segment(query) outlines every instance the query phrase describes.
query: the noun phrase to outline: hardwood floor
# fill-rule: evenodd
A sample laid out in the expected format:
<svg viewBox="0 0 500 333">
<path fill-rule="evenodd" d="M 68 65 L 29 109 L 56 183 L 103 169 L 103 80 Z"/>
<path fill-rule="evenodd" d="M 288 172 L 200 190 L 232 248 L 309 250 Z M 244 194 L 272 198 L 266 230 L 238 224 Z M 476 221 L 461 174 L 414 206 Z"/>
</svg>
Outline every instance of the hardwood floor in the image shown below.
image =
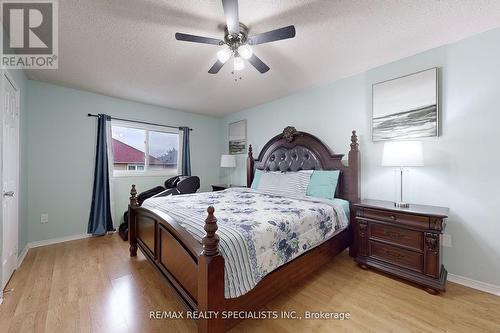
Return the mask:
<svg viewBox="0 0 500 333">
<path fill-rule="evenodd" d="M 0 307 L 0 333 L 21 332 L 192 332 L 196 332 L 195 323 L 189 320 L 159 320 L 149 319 L 149 311 L 183 311 L 183 307 L 158 274 L 142 255 L 132 259 L 128 257 L 128 245 L 116 235 L 67 242 L 30 250 L 21 267 L 17 270 L 6 289 L 14 289 L 5 295 L 4 303 Z M 500 297 L 484 293 L 451 283 L 447 285 L 448 291 L 440 296 L 432 296 L 422 290 L 371 271 L 365 271 L 358 268 L 347 254 L 343 252 L 314 276 L 304 281 L 266 306 L 266 310 L 295 311 L 300 315 L 306 311 L 344 311 L 350 313 L 351 319 L 342 321 L 336 320 L 246 320 L 235 327 L 232 332 L 367 332 L 500 332 Z"/>
</svg>

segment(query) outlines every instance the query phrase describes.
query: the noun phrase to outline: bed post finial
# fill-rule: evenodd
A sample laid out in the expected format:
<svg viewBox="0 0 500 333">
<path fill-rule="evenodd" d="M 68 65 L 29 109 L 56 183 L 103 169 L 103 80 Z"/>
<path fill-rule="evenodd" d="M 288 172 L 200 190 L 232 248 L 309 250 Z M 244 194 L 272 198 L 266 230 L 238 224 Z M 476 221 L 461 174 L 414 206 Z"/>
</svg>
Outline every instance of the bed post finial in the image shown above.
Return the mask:
<svg viewBox="0 0 500 333">
<path fill-rule="evenodd" d="M 133 184 L 131 189 L 130 194 L 131 195 L 129 199 L 130 199 L 130 205 L 134 207 L 136 207 L 138 206 L 137 195 L 137 191 L 135 187 L 137 185 Z"/>
<path fill-rule="evenodd" d="M 255 161 L 253 157 L 253 149 L 251 144 L 250 144 L 248 149 L 247 166 L 247 187 L 250 188 L 254 177 L 254 163 Z"/>
<path fill-rule="evenodd" d="M 355 130 L 352 131 L 351 140 L 351 150 L 356 151 L 357 151 L 359 146 L 358 142 L 358 138 Z"/>
<path fill-rule="evenodd" d="M 218 248 L 219 238 L 215 233 L 218 229 L 217 224 L 217 220 L 214 214 L 215 210 L 213 206 L 209 206 L 207 210 L 208 214 L 207 219 L 206 217 L 204 229 L 206 232 L 205 238 L 204 236 L 202 240 L 203 250 L 203 255 L 208 256 L 216 256 L 219 252 Z"/>
<path fill-rule="evenodd" d="M 283 134 L 282 135 L 285 140 L 289 143 L 290 143 L 294 140 L 295 136 L 299 135 L 299 133 L 294 126 L 288 126 L 283 130 Z"/>
</svg>

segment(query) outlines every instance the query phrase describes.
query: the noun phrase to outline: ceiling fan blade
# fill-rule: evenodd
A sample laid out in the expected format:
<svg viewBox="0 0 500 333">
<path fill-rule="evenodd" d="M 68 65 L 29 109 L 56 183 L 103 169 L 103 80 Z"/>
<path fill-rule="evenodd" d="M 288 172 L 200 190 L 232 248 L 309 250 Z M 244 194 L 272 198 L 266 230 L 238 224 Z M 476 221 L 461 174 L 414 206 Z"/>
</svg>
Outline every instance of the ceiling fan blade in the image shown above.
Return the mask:
<svg viewBox="0 0 500 333">
<path fill-rule="evenodd" d="M 289 26 L 270 31 L 253 36 L 249 37 L 250 43 L 251 45 L 255 45 L 260 44 L 286 39 L 295 37 L 296 34 L 295 27 L 292 25 Z"/>
<path fill-rule="evenodd" d="M 238 0 L 222 0 L 223 7 L 226 19 L 226 22 L 229 34 L 234 35 L 238 35 L 240 32 L 239 22 L 238 5 Z"/>
<path fill-rule="evenodd" d="M 199 36 L 181 33 L 176 33 L 175 36 L 176 40 L 183 41 L 208 44 L 219 45 L 225 44 L 222 40 L 214 38 L 206 37 Z"/>
<path fill-rule="evenodd" d="M 223 67 L 224 63 L 218 60 L 214 63 L 214 65 L 209 69 L 208 73 L 213 74 L 217 74 L 220 70 Z"/>
<path fill-rule="evenodd" d="M 247 60 L 261 73 L 266 73 L 270 68 L 259 58 L 254 54 Z"/>
</svg>

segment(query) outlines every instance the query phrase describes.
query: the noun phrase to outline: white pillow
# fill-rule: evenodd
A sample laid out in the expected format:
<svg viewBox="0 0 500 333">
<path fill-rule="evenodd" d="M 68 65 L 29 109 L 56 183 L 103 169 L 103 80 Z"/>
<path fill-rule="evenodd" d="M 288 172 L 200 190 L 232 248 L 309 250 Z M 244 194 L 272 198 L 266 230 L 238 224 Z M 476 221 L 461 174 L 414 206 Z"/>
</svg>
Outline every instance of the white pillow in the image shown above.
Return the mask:
<svg viewBox="0 0 500 333">
<path fill-rule="evenodd" d="M 304 170 L 297 172 L 264 172 L 261 177 L 257 189 L 263 191 L 279 195 L 288 196 L 305 196 L 307 191 L 307 190 L 313 170 Z"/>
</svg>

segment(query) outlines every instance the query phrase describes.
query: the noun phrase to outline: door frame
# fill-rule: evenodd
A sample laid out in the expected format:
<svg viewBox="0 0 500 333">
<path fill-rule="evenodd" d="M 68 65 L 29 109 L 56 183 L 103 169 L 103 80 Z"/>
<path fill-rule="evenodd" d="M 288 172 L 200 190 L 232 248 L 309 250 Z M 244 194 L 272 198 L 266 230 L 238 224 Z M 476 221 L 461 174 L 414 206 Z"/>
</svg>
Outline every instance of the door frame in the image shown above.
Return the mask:
<svg viewBox="0 0 500 333">
<path fill-rule="evenodd" d="M 0 152 L 1 162 L 3 159 L 3 124 L 5 108 L 5 96 L 4 94 L 5 84 L 10 84 L 4 80 L 8 80 L 16 92 L 15 96 L 18 115 L 16 120 L 17 132 L 17 144 L 16 155 L 17 165 L 15 178 L 16 190 L 17 192 L 15 196 L 17 212 L 17 238 L 15 241 L 17 249 L 17 261 L 19 258 L 19 251 L 20 209 L 20 161 L 20 137 L 21 139 L 20 130 L 20 91 L 19 86 L 7 69 L 1 69 L 0 97 L 1 101 L 0 112 Z M 4 258 L 3 245 L 6 238 L 3 217 L 3 207 L 1 207 L 0 212 L 2 214 L 1 218 L 2 238 L 2 246 L 0 246 L 0 259 L 3 263 Z M 0 191 L 3 191 L 3 164 L 0 162 Z M 0 284 L 3 284 L 3 275 L 2 266 L 0 262 Z M 3 294 L 3 286 L 0 286 L 0 304 Z M 18 267 L 18 261 L 15 266 Z"/>
</svg>

